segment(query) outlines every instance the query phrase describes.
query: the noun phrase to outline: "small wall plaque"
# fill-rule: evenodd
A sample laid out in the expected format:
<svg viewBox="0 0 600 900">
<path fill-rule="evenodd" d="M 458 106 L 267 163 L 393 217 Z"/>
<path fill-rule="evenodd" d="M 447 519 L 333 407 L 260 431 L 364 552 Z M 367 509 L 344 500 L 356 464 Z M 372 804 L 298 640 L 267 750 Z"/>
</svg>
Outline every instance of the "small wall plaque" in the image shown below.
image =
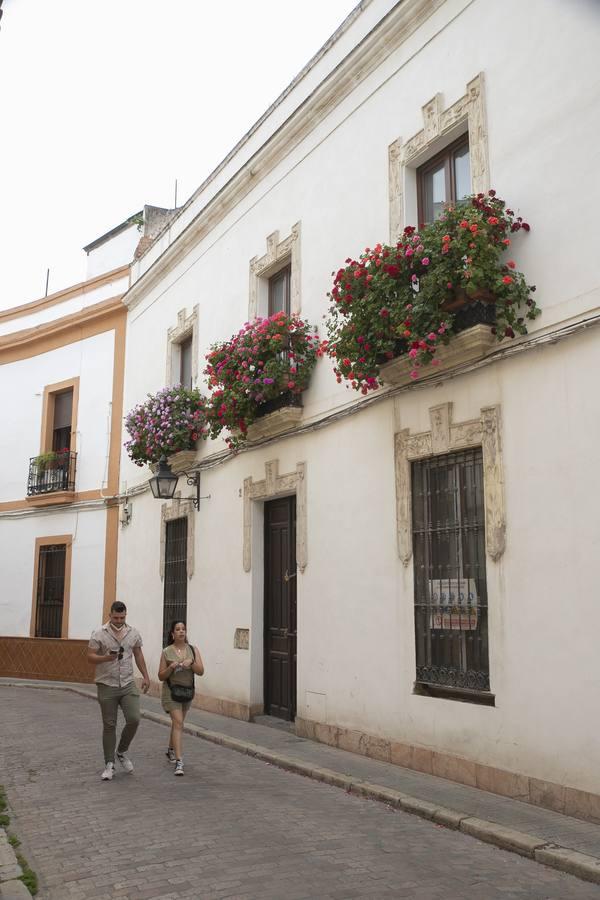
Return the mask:
<svg viewBox="0 0 600 900">
<path fill-rule="evenodd" d="M 236 628 L 234 636 L 234 648 L 238 649 L 249 650 L 249 629 L 245 628 Z"/>
</svg>

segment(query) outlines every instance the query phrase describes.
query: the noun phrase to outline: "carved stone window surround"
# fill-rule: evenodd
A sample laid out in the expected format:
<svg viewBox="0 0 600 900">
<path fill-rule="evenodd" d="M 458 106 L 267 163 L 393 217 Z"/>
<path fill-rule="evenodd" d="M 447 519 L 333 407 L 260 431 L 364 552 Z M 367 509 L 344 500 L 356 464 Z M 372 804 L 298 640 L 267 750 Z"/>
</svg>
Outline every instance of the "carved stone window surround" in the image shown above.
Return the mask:
<svg viewBox="0 0 600 900">
<path fill-rule="evenodd" d="M 307 516 L 306 493 L 306 462 L 297 462 L 295 471 L 284 475 L 279 475 L 279 460 L 273 460 L 265 463 L 265 479 L 255 482 L 252 477 L 244 478 L 243 495 L 244 508 L 243 515 L 243 567 L 246 572 L 251 572 L 252 520 L 252 501 L 265 501 L 296 493 L 296 558 L 297 568 L 303 573 L 307 564 Z"/>
<path fill-rule="evenodd" d="M 290 235 L 280 242 L 279 231 L 275 231 L 266 238 L 267 252 L 261 257 L 255 257 L 250 260 L 249 267 L 249 295 L 248 320 L 251 321 L 259 315 L 266 316 L 268 309 L 268 279 L 291 261 L 290 306 L 291 313 L 300 313 L 301 307 L 301 223 L 297 222 L 292 228 Z"/>
<path fill-rule="evenodd" d="M 479 418 L 459 423 L 452 423 L 452 403 L 448 402 L 429 408 L 431 430 L 411 435 L 409 429 L 402 429 L 395 434 L 395 468 L 398 553 L 405 567 L 409 565 L 412 554 L 412 526 L 411 461 L 476 446 L 481 446 L 483 456 L 486 552 L 494 562 L 503 555 L 505 547 L 505 510 L 500 405 L 481 407 Z"/>
<path fill-rule="evenodd" d="M 198 328 L 199 306 L 195 304 L 191 314 L 187 317 L 185 308 L 179 311 L 177 315 L 177 325 L 168 329 L 167 338 L 166 367 L 166 385 L 179 384 L 179 353 L 178 346 L 191 336 L 192 340 L 192 384 L 196 386 L 198 379 Z"/>
<path fill-rule="evenodd" d="M 164 580 L 165 570 L 166 540 L 166 528 L 167 522 L 180 518 L 187 517 L 188 524 L 187 529 L 187 553 L 186 568 L 188 580 L 192 577 L 194 570 L 194 526 L 195 520 L 193 504 L 191 500 L 182 500 L 177 491 L 174 498 L 170 503 L 164 503 L 161 508 L 160 541 L 159 572 L 161 580 Z"/>
<path fill-rule="evenodd" d="M 412 224 L 417 224 L 416 187 L 416 168 L 443 148 L 463 131 L 468 129 L 471 176 L 471 188 L 473 192 L 486 192 L 490 186 L 488 143 L 484 80 L 484 73 L 480 73 L 467 84 L 466 93 L 449 108 L 443 109 L 443 96 L 439 93 L 422 107 L 424 128 L 406 142 L 399 138 L 388 147 L 389 175 L 389 198 L 390 242 L 395 243 L 410 219 Z"/>
</svg>

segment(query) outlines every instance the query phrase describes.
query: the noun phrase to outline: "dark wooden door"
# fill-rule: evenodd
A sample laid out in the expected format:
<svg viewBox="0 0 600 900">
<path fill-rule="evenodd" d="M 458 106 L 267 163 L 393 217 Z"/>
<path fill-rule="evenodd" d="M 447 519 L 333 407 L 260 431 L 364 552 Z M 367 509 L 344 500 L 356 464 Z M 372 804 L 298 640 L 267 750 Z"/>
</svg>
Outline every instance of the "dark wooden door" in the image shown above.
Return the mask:
<svg viewBox="0 0 600 900">
<path fill-rule="evenodd" d="M 294 720 L 296 709 L 296 535 L 296 499 L 292 496 L 265 503 L 265 595 L 264 608 L 265 630 L 265 714 L 289 720 Z"/>
</svg>

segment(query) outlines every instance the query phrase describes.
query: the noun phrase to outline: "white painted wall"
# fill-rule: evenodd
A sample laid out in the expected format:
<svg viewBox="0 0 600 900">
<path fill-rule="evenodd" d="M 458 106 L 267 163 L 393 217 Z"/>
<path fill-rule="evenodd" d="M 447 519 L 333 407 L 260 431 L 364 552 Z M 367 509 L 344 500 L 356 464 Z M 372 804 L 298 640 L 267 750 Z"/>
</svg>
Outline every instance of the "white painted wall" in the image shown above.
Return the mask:
<svg viewBox="0 0 600 900">
<path fill-rule="evenodd" d="M 136 224 L 131 224 L 121 232 L 101 244 L 87 253 L 86 270 L 86 279 L 90 279 L 103 273 L 132 262 L 135 250 L 141 238 L 141 233 Z"/>
<path fill-rule="evenodd" d="M 39 510 L 35 516 L 25 515 L 21 512 L 7 514 L 0 511 L 0 568 L 2 572 L 2 590 L 0 594 L 0 635 L 29 637 L 33 597 L 35 548 L 36 538 L 73 534 L 68 637 L 72 639 L 88 638 L 92 630 L 100 625 L 104 587 L 104 540 L 106 524 L 106 513 L 104 509 L 84 509 L 77 511 L 69 510 L 54 512 Z"/>
<path fill-rule="evenodd" d="M 77 430 L 77 454 L 76 491 L 80 492 L 99 488 L 105 480 L 108 445 L 108 419 L 112 394 L 114 332 L 110 331 L 30 358 L 0 366 L 0 389 L 7 418 L 12 427 L 0 430 L 0 458 L 5 462 L 0 483 L 0 502 L 21 499 L 26 495 L 29 460 L 40 452 L 40 441 L 44 386 L 80 376 Z"/>
<path fill-rule="evenodd" d="M 437 389 L 418 384 L 401 396 L 401 428 L 429 430 L 428 407 L 452 401 L 455 421 L 476 418 L 481 407 L 499 403 L 502 411 L 508 549 L 498 564 L 488 560 L 491 678 L 495 709 L 414 695 L 413 569 L 403 568 L 396 551 L 392 402 L 388 400 L 316 432 L 244 454 L 203 475 L 203 493 L 212 493 L 196 517 L 195 572 L 189 583 L 189 629 L 206 659 L 205 693 L 246 703 L 260 701 L 260 554 L 250 574 L 242 569 L 242 486 L 244 477 L 264 478 L 264 462 L 278 457 L 282 474 L 306 461 L 308 500 L 308 567 L 298 578 L 298 714 L 595 792 L 600 752 L 589 725 L 600 701 L 592 607 L 599 542 L 595 508 L 599 477 L 595 463 L 600 434 L 597 406 L 598 332 L 593 329 L 543 350 L 531 351 L 473 374 L 450 379 Z M 512 255 L 537 288 L 543 315 L 534 325 L 540 331 L 599 312 L 600 281 L 594 246 L 600 188 L 596 148 L 600 129 L 600 88 L 596 62 L 599 9 L 582 0 L 573 6 L 539 0 L 491 5 L 483 1 L 448 0 L 403 46 L 387 57 L 312 133 L 129 312 L 125 410 L 165 384 L 166 330 L 175 324 L 178 310 L 198 304 L 201 357 L 213 340 L 228 338 L 248 317 L 248 260 L 265 252 L 265 237 L 278 228 L 283 239 L 297 220 L 302 222 L 302 314 L 320 324 L 331 275 L 345 258 L 388 236 L 388 145 L 401 135 L 406 140 L 422 127 L 421 107 L 440 91 L 449 107 L 481 70 L 485 73 L 491 183 L 532 225 L 531 233 L 516 238 Z M 133 498 L 133 521 L 120 533 L 119 594 L 128 604 L 133 624 L 143 623 L 146 646 L 158 660 L 162 622 L 162 585 L 158 576 L 160 504 L 147 494 Z M 328 361 L 321 360 L 305 401 L 306 421 L 357 400 L 334 381 Z M 150 473 L 124 461 L 122 477 L 130 488 L 146 480 Z M 250 653 L 232 649 L 235 627 L 252 627 Z M 214 185 L 186 210 L 187 222 L 205 203 Z M 287 97 L 281 109 L 289 114 L 305 88 Z M 375 2 L 366 11 L 380 15 L 394 4 Z M 510 48 L 510 65 L 504 53 L 490 53 L 490 34 L 496 47 Z M 146 255 L 137 276 L 167 244 Z M 239 160 L 233 160 L 217 180 L 231 176 Z M 204 446 L 202 456 L 219 448 Z"/>
</svg>

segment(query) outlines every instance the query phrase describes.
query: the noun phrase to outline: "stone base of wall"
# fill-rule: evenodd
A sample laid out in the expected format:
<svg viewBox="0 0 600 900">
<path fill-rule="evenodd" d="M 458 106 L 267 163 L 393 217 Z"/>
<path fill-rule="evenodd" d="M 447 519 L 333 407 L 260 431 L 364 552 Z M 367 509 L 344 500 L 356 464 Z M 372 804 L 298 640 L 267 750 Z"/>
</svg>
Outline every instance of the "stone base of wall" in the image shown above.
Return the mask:
<svg viewBox="0 0 600 900">
<path fill-rule="evenodd" d="M 296 717 L 295 730 L 298 736 L 316 740 L 355 753 L 516 799 L 588 821 L 600 823 L 600 795 L 587 792 L 528 776 L 477 763 L 457 756 L 423 747 L 383 739 L 358 731 L 316 722 Z"/>
<path fill-rule="evenodd" d="M 246 721 L 250 721 L 256 715 L 260 714 L 263 708 L 262 705 L 249 705 L 223 698 L 217 698 L 207 695 L 202 694 L 196 691 L 192 706 L 205 711 Z M 162 690 L 162 684 L 157 681 L 151 681 L 149 692 L 149 696 L 160 697 Z M 140 680 L 136 675 L 136 681 L 139 686 Z"/>
<path fill-rule="evenodd" d="M 23 679 L 61 681 L 75 683 L 92 683 L 94 678 L 94 667 L 87 663 L 88 640 L 72 640 L 48 638 L 35 638 L 0 636 L 0 677 Z"/>
</svg>

